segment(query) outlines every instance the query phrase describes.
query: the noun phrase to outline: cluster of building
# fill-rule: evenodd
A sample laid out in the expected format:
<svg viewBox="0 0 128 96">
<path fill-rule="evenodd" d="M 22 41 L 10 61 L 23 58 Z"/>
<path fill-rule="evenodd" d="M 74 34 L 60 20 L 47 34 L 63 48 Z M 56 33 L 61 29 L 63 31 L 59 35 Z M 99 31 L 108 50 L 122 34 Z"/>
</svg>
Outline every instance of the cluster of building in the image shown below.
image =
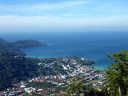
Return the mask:
<svg viewBox="0 0 128 96">
<path fill-rule="evenodd" d="M 73 78 L 75 76 L 82 76 L 84 79 L 86 84 L 91 83 L 89 82 L 93 82 L 93 86 L 92 84 L 93 88 L 95 88 L 99 89 L 107 84 L 107 81 L 105 77 L 105 71 L 103 70 L 95 69 L 91 67 L 87 66 L 82 66 L 76 62 L 75 62 L 71 64 L 74 64 L 76 68 L 69 68 L 65 66 L 65 70 L 69 69 L 68 70 L 67 73 L 68 73 L 67 77 L 72 77 Z"/>
<path fill-rule="evenodd" d="M 107 84 L 107 81 L 105 77 L 105 71 L 103 70 L 95 69 L 88 66 L 81 66 L 81 64 L 77 61 L 79 60 L 86 61 L 86 59 L 82 58 L 81 59 L 75 58 L 59 58 L 61 59 L 56 59 L 56 61 L 53 61 L 49 63 L 45 63 L 45 62 L 38 63 L 39 66 L 43 66 L 50 67 L 56 63 L 60 64 L 67 73 L 68 74 L 60 74 L 60 73 L 56 75 L 43 76 L 39 77 L 30 78 L 26 81 L 22 81 L 20 82 L 14 83 L 14 87 L 9 89 L 9 88 L 5 91 L 1 91 L 0 94 L 0 96 L 18 96 L 22 95 L 21 96 L 26 93 L 29 94 L 42 94 L 44 96 L 51 96 L 58 91 L 55 89 L 58 87 L 62 87 L 62 88 L 66 87 L 67 88 L 69 83 L 70 83 L 73 77 L 77 75 L 78 76 L 82 76 L 84 78 L 85 82 L 85 84 L 87 84 L 91 82 L 93 82 L 92 87 L 93 85 L 93 88 L 101 89 L 99 88 Z M 41 88 L 27 87 L 27 84 L 31 82 L 52 82 L 50 83 L 57 85 L 52 88 L 48 88 L 48 89 Z M 60 90 L 59 95 L 63 95 L 65 93 Z"/>
<path fill-rule="evenodd" d="M 55 95 L 50 93 L 56 93 L 56 88 L 57 87 L 59 86 L 63 87 L 67 87 L 69 85 L 64 81 L 66 81 L 64 77 L 64 75 L 59 74 L 57 75 L 52 75 L 48 76 L 36 77 L 29 79 L 26 81 L 15 82 L 13 85 L 15 87 L 11 88 L 6 89 L 8 90 L 2 91 L 0 92 L 0 96 L 22 96 L 26 94 L 24 93 L 33 94 L 40 94 L 44 96 L 50 96 Z M 31 82 L 50 82 L 56 85 L 57 86 L 55 87 L 46 89 L 42 88 L 27 87 L 27 84 Z M 60 92 L 60 94 L 63 94 L 63 92 Z"/>
</svg>

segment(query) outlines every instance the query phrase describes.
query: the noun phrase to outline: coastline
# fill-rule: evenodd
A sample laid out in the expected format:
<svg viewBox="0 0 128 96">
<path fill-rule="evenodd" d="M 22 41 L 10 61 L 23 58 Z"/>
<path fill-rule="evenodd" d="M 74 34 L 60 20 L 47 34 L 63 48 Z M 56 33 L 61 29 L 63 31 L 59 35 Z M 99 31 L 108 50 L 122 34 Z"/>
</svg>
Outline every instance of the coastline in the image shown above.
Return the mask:
<svg viewBox="0 0 128 96">
<path fill-rule="evenodd" d="M 94 69 L 105 70 L 109 67 L 106 65 L 102 65 L 102 66 L 98 64 L 93 64 L 91 65 L 87 65 L 85 66 L 94 67 Z M 36 58 L 41 59 L 44 58 L 42 59 L 49 58 L 71 58 L 69 57 L 49 57 L 37 56 L 27 56 L 29 55 L 25 56 L 25 57 Z M 86 59 L 85 57 L 84 59 Z M 78 58 L 79 58 L 79 57 L 78 56 Z M 87 58 L 87 60 L 88 60 L 88 59 Z M 94 60 L 94 62 L 95 62 L 95 61 Z"/>
<path fill-rule="evenodd" d="M 101 65 L 103 66 L 97 65 L 92 66 L 96 69 L 105 70 L 109 67 L 106 65 Z"/>
</svg>

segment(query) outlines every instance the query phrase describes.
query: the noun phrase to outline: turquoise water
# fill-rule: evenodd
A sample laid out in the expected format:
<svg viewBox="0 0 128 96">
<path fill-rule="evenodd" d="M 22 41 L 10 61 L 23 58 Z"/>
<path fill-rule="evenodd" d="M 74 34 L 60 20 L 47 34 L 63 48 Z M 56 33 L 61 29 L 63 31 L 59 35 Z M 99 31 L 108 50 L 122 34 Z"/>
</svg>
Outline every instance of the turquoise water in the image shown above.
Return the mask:
<svg viewBox="0 0 128 96">
<path fill-rule="evenodd" d="M 102 78 L 98 78 L 98 80 L 102 80 Z"/>
<path fill-rule="evenodd" d="M 108 59 L 109 58 L 105 55 L 108 54 L 116 53 L 122 50 L 128 50 L 128 32 L 89 32 L 74 33 L 68 32 L 70 33 L 44 33 L 26 33 L 9 35 L 7 34 L 1 34 L 1 38 L 3 38 L 10 41 L 13 41 L 21 39 L 32 39 L 40 41 L 40 42 L 48 44 L 49 45 L 44 47 L 28 48 L 22 49 L 28 56 L 37 57 L 41 57 L 45 58 L 45 57 L 49 58 L 54 57 L 66 57 L 75 56 L 82 57 L 87 59 L 94 60 L 96 63 L 97 64 L 93 67 L 100 69 L 106 69 L 112 62 Z"/>
</svg>

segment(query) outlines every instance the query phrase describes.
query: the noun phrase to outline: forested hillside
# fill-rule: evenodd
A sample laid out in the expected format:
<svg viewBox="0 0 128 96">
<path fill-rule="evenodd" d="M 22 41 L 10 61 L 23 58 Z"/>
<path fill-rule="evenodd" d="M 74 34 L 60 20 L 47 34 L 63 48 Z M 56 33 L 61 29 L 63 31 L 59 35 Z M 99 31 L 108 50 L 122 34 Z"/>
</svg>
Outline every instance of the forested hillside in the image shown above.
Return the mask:
<svg viewBox="0 0 128 96">
<path fill-rule="evenodd" d="M 14 82 L 28 78 L 32 78 L 33 77 L 42 75 L 43 76 L 47 75 L 56 74 L 59 72 L 53 68 L 55 67 L 52 68 L 41 66 L 38 65 L 39 61 L 40 63 L 41 61 L 40 59 L 32 58 L 27 58 L 23 56 L 21 56 L 18 54 L 6 51 L 0 51 L 0 90 L 6 89 L 7 88 L 12 85 L 13 81 Z M 61 68 L 62 67 L 57 66 L 60 68 Z M 58 69 L 60 70 L 62 69 Z"/>
</svg>

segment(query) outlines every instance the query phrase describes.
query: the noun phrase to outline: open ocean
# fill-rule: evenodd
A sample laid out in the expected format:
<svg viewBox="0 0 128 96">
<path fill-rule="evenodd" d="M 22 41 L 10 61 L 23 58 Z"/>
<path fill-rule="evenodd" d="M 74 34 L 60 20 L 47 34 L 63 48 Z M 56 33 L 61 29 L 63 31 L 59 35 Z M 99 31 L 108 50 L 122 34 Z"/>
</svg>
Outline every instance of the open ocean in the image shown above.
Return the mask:
<svg viewBox="0 0 128 96">
<path fill-rule="evenodd" d="M 18 32 L 14 34 L 10 34 L 0 33 L 1 38 L 5 39 L 6 40 L 11 41 L 27 39 L 32 39 L 40 41 L 40 42 L 48 44 L 48 46 L 41 47 L 29 48 L 22 49 L 22 51 L 26 53 L 28 56 L 35 57 L 43 58 L 48 57 L 46 58 L 57 57 L 65 57 L 76 56 L 88 59 L 90 60 L 94 60 L 96 63 L 97 64 L 93 67 L 100 69 L 105 69 L 112 64 L 112 61 L 108 59 L 109 58 L 105 55 L 108 54 L 116 53 L 122 50 L 128 50 L 128 32 L 78 32 L 72 33 L 74 32 L 58 33 L 38 33 L 40 32 L 32 33 L 29 32 L 25 33 L 18 33 Z"/>
</svg>

